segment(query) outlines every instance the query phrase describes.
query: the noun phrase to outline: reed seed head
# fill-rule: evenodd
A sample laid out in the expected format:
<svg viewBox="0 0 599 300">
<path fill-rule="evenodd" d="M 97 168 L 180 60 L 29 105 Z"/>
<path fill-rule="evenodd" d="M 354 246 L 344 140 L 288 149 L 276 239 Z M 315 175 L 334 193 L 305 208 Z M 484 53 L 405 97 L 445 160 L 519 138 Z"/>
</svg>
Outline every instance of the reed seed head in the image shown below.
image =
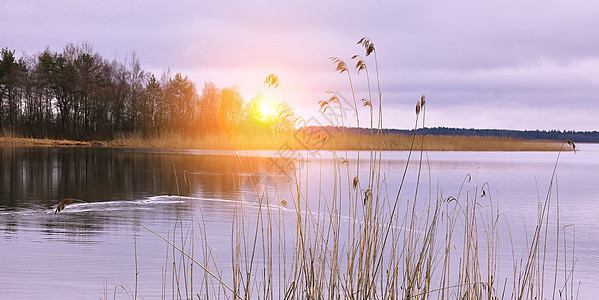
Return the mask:
<svg viewBox="0 0 599 300">
<path fill-rule="evenodd" d="M 455 197 L 451 196 L 446 199 L 444 201 L 448 203 L 452 201 L 456 201 L 457 203 L 457 199 Z"/>
<path fill-rule="evenodd" d="M 273 85 L 275 89 L 276 88 L 280 85 L 280 82 L 278 78 L 275 74 L 271 74 L 267 76 L 264 82 L 265 86 L 272 87 Z"/>
<path fill-rule="evenodd" d="M 372 193 L 371 189 L 366 189 L 364 192 L 364 198 L 363 200 L 365 206 L 367 202 L 372 197 Z"/>
<path fill-rule="evenodd" d="M 325 100 L 321 100 L 317 103 L 319 103 L 320 109 L 322 109 L 323 113 L 326 112 L 326 111 L 329 107 L 329 101 Z"/>
<path fill-rule="evenodd" d="M 421 101 L 421 107 L 424 108 L 425 104 L 425 96 L 424 93 L 421 97 L 420 103 Z"/>
<path fill-rule="evenodd" d="M 360 39 L 357 44 L 361 44 L 365 49 L 366 53 L 366 56 L 368 56 L 375 51 L 374 44 L 368 37 L 364 37 Z"/>
<path fill-rule="evenodd" d="M 572 146 L 573 151 L 576 151 L 576 147 L 574 142 L 570 140 L 568 140 L 565 142 Z"/>
<path fill-rule="evenodd" d="M 421 108 L 420 102 L 418 101 L 415 108 L 416 114 L 419 115 Z"/>
<path fill-rule="evenodd" d="M 331 60 L 335 65 L 336 63 L 336 71 L 340 73 L 347 72 L 348 70 L 346 63 L 341 59 L 338 57 L 330 57 L 329 60 Z"/>
<path fill-rule="evenodd" d="M 329 99 L 329 103 L 339 103 L 339 99 L 337 95 L 336 94 L 334 95 Z"/>
<path fill-rule="evenodd" d="M 297 117 L 296 119 L 295 117 L 294 123 L 297 124 L 295 125 L 299 127 L 302 122 L 304 126 L 306 123 L 305 119 L 302 117 Z"/>
<path fill-rule="evenodd" d="M 352 59 L 357 59 L 355 67 L 359 75 L 360 71 L 367 70 L 367 68 L 366 64 L 362 58 L 358 55 L 354 55 L 353 54 Z"/>
</svg>

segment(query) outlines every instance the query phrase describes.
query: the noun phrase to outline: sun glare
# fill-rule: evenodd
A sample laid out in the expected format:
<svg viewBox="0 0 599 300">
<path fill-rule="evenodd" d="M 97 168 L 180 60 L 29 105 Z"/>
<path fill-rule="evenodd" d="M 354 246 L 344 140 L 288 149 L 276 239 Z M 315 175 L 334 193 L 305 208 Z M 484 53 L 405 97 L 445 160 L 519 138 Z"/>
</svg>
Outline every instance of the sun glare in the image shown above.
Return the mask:
<svg viewBox="0 0 599 300">
<path fill-rule="evenodd" d="M 269 98 L 263 96 L 256 105 L 256 109 L 254 112 L 254 118 L 259 121 L 266 123 L 273 121 L 277 115 L 277 106 L 275 102 Z"/>
</svg>

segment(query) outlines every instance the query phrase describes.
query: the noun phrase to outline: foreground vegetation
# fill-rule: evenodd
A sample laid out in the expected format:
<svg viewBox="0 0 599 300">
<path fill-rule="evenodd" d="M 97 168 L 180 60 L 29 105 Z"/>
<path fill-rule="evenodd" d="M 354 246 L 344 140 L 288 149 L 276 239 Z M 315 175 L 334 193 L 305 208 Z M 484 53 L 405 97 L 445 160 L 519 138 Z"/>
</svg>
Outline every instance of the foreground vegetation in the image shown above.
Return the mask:
<svg viewBox="0 0 599 300">
<path fill-rule="evenodd" d="M 404 168 L 399 171 L 398 186 L 388 186 L 387 175 L 381 168 L 381 150 L 395 145 L 379 134 L 382 127 L 382 109 L 380 101 L 378 127 L 373 126 L 372 108 L 370 122 L 374 135 L 368 140 L 361 136 L 355 137 L 342 132 L 329 136 L 318 135 L 318 141 L 333 151 L 332 178 L 311 178 L 307 169 L 299 169 L 296 164 L 285 165 L 289 180 L 287 187 L 278 187 L 274 190 L 262 181 L 251 180 L 256 202 L 237 201 L 231 227 L 230 265 L 216 264 L 216 252 L 209 245 L 209 227 L 203 223 L 201 205 L 191 202 L 200 211 L 200 216 L 183 217 L 184 213 L 194 211 L 182 209 L 169 239 L 134 221 L 130 221 L 160 237 L 169 245 L 163 296 L 170 294 L 175 299 L 204 298 L 249 299 L 341 299 L 540 299 L 551 298 L 572 299 L 576 297 L 574 273 L 574 243 L 566 241 L 570 227 L 559 223 L 559 199 L 555 193 L 556 172 L 561 151 L 557 153 L 556 162 L 547 192 L 539 200 L 537 218 L 528 222 L 526 248 L 515 250 L 507 222 L 498 209 L 488 183 L 479 184 L 467 173 L 454 194 L 447 194 L 440 188 L 434 189 L 426 163 L 424 145 L 435 145 L 435 137 L 420 135 L 403 136 L 408 142 L 409 154 Z M 348 161 L 343 149 L 365 146 L 368 151 L 358 151 L 358 160 L 368 160 L 368 165 Z M 424 126 L 426 104 L 424 95 L 417 103 L 415 129 Z M 370 40 L 362 39 L 359 43 L 365 48 L 367 56 L 374 54 L 376 67 L 376 53 Z M 333 58 L 339 72 L 349 74 L 349 69 L 341 59 Z M 329 113 L 340 103 L 328 100 L 320 106 Z M 64 199 L 56 208 L 57 213 L 79 199 Z M 573 148 L 574 144 L 568 141 L 560 144 L 559 149 Z M 505 272 L 504 251 L 512 255 Z M 290 129 L 288 136 L 292 149 L 297 149 Z M 281 83 L 272 79 L 268 82 L 275 87 Z M 436 143 L 443 144 L 448 141 L 440 139 Z"/>
</svg>

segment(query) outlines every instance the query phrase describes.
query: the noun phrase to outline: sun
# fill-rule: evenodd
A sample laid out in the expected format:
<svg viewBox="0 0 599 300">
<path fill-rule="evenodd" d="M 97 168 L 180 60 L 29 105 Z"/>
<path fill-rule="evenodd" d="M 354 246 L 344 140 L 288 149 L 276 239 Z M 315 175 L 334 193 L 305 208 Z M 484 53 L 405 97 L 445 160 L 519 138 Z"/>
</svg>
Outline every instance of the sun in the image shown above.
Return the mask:
<svg viewBox="0 0 599 300">
<path fill-rule="evenodd" d="M 271 122 L 276 119 L 278 110 L 277 105 L 273 100 L 267 97 L 260 97 L 255 104 L 255 109 L 253 112 L 253 118 L 261 122 L 267 123 Z"/>
</svg>

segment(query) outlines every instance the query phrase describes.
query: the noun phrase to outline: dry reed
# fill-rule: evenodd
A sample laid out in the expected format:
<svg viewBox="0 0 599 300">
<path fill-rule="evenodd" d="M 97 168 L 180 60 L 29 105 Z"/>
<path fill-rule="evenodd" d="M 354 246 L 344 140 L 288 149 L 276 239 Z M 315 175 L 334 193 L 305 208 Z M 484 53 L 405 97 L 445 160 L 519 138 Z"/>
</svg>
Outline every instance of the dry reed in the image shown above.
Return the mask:
<svg viewBox="0 0 599 300">
<path fill-rule="evenodd" d="M 371 132 L 377 131 L 376 135 L 353 135 L 344 131 L 327 136 L 330 140 L 321 146 L 331 151 L 334 159 L 332 178 L 319 177 L 316 183 L 310 180 L 309 168 L 299 169 L 293 165 L 287 170 L 293 177 L 286 187 L 270 188 L 260 180 L 251 180 L 256 203 L 237 202 L 231 228 L 231 279 L 220 276 L 225 266 L 216 264 L 206 238 L 208 227 L 202 222 L 183 225 L 183 217 L 179 216 L 170 239 L 160 236 L 172 249 L 171 298 L 202 298 L 319 299 L 427 299 L 435 297 L 442 299 L 540 299 L 548 296 L 574 298 L 574 262 L 566 259 L 574 245 L 560 244 L 562 229 L 557 218 L 557 240 L 549 240 L 550 215 L 559 213 L 559 203 L 555 198 L 555 175 L 561 152 L 568 143 L 574 149 L 575 145 L 569 141 L 559 144 L 502 138 L 450 137 L 419 135 L 382 135 L 382 113 L 375 129 L 371 111 Z M 456 195 L 445 195 L 440 189 L 433 193 L 430 170 L 424 155 L 426 150 L 465 150 L 474 151 L 483 149 L 499 151 L 514 150 L 528 151 L 557 150 L 558 154 L 546 198 L 540 204 L 532 236 L 523 255 L 517 258 L 512 244 L 512 273 L 500 273 L 500 251 L 506 248 L 500 237 L 502 215 L 497 209 L 488 183 L 479 185 L 467 174 Z M 381 166 L 381 150 L 409 150 L 408 158 L 398 186 L 389 187 Z M 369 166 L 367 176 L 352 168 L 354 162 L 338 155 L 339 149 L 360 149 L 369 151 Z M 545 278 L 552 277 L 545 271 L 548 243 L 555 243 L 555 264 L 552 291 L 546 286 Z M 425 96 L 417 102 L 415 128 L 424 128 L 426 112 Z M 194 290 L 193 283 L 199 275 L 191 269 L 193 265 L 200 266 L 205 276 L 199 278 L 203 290 Z M 340 104 L 333 99 L 319 103 L 325 112 L 340 108 Z M 371 41 L 365 38 L 358 43 L 364 46 L 367 56 L 376 52 Z M 192 241 L 200 240 L 203 259 L 195 259 Z M 272 134 L 278 146 L 291 136 L 287 134 Z M 408 187 L 404 183 L 407 176 L 414 176 L 416 185 Z M 279 78 L 269 77 L 266 81 L 271 85 L 280 86 Z M 419 167 L 413 172 L 409 172 L 408 164 L 415 159 Z M 59 203 L 56 212 L 66 208 L 67 201 Z M 424 178 L 429 178 L 427 191 L 425 187 Z M 557 267 L 560 257 L 565 266 Z M 284 212 L 288 209 L 293 211 L 292 217 Z M 245 209 L 251 204 L 255 210 Z"/>
<path fill-rule="evenodd" d="M 136 148 L 187 149 L 251 150 L 276 150 L 283 144 L 295 141 L 295 150 L 370 150 L 376 144 L 377 150 L 398 151 L 406 151 L 410 150 L 411 135 L 399 134 L 381 134 L 331 133 L 324 132 L 317 137 L 321 142 L 315 143 L 309 140 L 315 138 L 303 136 L 300 130 L 292 138 L 287 134 L 278 133 L 274 139 L 272 133 L 225 134 L 206 134 L 194 136 L 189 136 L 178 134 L 171 134 L 151 137 L 133 136 L 118 138 L 107 142 L 93 141 L 89 142 L 79 141 L 4 137 L 0 137 L 0 146 L 41 147 L 113 147 Z M 420 145 L 416 145 L 414 150 L 439 151 L 560 151 L 561 142 L 546 140 L 531 140 L 503 137 L 450 136 L 427 135 L 422 150 Z M 328 143 L 331 139 L 335 139 L 335 144 Z M 574 150 L 574 148 L 567 148 L 562 151 Z"/>
</svg>

